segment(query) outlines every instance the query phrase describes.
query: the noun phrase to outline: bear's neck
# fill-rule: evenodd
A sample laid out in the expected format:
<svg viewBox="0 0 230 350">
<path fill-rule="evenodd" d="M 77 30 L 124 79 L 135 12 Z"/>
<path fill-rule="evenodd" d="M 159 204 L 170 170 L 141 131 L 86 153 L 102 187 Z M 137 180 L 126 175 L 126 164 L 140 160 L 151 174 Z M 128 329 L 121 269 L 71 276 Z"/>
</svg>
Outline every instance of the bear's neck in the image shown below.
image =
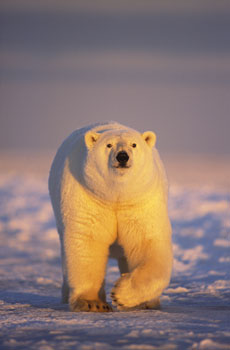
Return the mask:
<svg viewBox="0 0 230 350">
<path fill-rule="evenodd" d="M 161 184 L 157 175 L 155 177 L 145 182 L 142 178 L 138 181 L 131 178 L 123 179 L 123 181 L 118 181 L 111 176 L 107 181 L 100 181 L 100 186 L 94 186 L 95 180 L 86 182 L 86 187 L 95 200 L 100 201 L 102 204 L 115 206 L 136 206 L 143 205 L 143 202 L 147 202 L 149 197 L 156 195 L 161 188 Z"/>
</svg>

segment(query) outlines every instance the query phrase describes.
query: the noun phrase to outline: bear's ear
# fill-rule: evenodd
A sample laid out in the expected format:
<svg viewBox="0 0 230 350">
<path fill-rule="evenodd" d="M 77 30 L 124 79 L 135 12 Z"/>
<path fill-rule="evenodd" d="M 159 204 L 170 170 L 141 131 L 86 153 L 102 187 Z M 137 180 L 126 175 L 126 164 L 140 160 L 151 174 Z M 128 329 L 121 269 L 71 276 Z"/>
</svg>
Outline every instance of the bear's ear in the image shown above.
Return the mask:
<svg viewBox="0 0 230 350">
<path fill-rule="evenodd" d="M 142 137 L 146 143 L 147 143 L 150 148 L 151 146 L 151 148 L 155 146 L 156 140 L 156 136 L 154 132 L 150 131 L 147 131 L 143 133 L 142 136 Z"/>
<path fill-rule="evenodd" d="M 85 143 L 88 149 L 92 148 L 95 144 L 99 138 L 100 136 L 101 135 L 95 132 L 90 131 L 85 134 Z"/>
</svg>

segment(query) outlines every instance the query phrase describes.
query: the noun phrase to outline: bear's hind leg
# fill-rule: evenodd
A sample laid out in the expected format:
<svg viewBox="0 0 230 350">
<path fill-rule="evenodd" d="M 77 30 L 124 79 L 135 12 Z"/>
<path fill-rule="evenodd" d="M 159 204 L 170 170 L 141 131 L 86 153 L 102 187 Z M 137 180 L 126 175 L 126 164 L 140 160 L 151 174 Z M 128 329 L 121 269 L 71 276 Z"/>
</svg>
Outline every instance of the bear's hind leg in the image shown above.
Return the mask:
<svg viewBox="0 0 230 350">
<path fill-rule="evenodd" d="M 121 275 L 125 274 L 129 272 L 128 264 L 127 260 L 125 256 L 122 257 L 118 259 L 118 264 L 119 270 Z"/>
<path fill-rule="evenodd" d="M 105 287 L 105 280 L 104 280 L 99 292 L 99 298 L 104 302 L 106 302 L 106 298 Z"/>
<path fill-rule="evenodd" d="M 66 261 L 64 245 L 63 238 L 63 234 L 61 229 L 59 227 L 58 229 L 59 236 L 60 240 L 61 250 L 62 270 L 63 279 L 62 288 L 62 297 L 61 302 L 64 304 L 68 304 L 69 298 L 69 287 L 67 278 Z"/>
<path fill-rule="evenodd" d="M 141 306 L 142 309 L 152 309 L 157 310 L 161 309 L 160 300 L 160 298 L 156 298 L 150 301 L 146 302 L 142 305 Z"/>
<path fill-rule="evenodd" d="M 67 304 L 68 304 L 69 298 L 69 287 L 67 281 L 63 280 L 62 289 L 62 303 Z"/>
</svg>

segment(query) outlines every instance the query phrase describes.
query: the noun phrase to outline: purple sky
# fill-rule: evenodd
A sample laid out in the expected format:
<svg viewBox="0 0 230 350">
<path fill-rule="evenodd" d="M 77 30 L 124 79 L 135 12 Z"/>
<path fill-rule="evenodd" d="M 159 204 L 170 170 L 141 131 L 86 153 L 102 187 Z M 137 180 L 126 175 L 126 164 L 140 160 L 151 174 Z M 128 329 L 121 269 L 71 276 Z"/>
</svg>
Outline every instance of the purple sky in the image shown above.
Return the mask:
<svg viewBox="0 0 230 350">
<path fill-rule="evenodd" d="M 0 8 L 0 68 L 1 72 L 0 97 L 0 149 L 13 148 L 56 148 L 71 131 L 86 124 L 107 120 L 115 120 L 143 131 L 149 129 L 157 132 L 159 148 L 166 152 L 225 153 L 230 152 L 230 50 L 230 3 L 225 1 L 194 1 L 192 6 L 181 0 L 175 0 L 174 7 L 168 2 L 141 2 L 119 1 L 111 7 L 104 1 L 99 1 L 97 6 L 89 1 L 66 1 L 64 7 L 63 2 L 57 1 L 51 6 L 44 2 L 22 1 L 20 7 L 16 1 L 2 1 Z"/>
</svg>

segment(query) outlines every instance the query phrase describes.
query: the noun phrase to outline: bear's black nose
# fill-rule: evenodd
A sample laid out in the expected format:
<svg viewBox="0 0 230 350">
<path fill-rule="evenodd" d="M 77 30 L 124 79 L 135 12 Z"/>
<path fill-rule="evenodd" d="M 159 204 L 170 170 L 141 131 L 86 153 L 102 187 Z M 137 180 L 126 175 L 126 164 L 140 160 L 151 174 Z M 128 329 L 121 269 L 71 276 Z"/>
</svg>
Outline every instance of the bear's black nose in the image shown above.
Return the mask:
<svg viewBox="0 0 230 350">
<path fill-rule="evenodd" d="M 120 151 L 117 155 L 116 158 L 117 160 L 121 165 L 127 163 L 127 162 L 129 159 L 129 158 L 128 154 L 124 151 Z"/>
</svg>

